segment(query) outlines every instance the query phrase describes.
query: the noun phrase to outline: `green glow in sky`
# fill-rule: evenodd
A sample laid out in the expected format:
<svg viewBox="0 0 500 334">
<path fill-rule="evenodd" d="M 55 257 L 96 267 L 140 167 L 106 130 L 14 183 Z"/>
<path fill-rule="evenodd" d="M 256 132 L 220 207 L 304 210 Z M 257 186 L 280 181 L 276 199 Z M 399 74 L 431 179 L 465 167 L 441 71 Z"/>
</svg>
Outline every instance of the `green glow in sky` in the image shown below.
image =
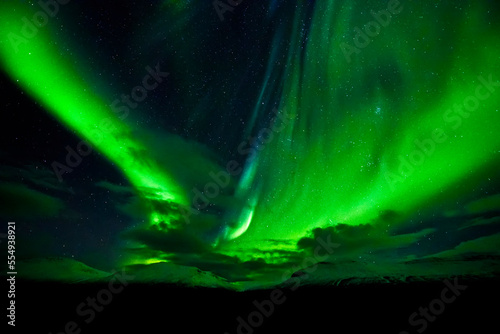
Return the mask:
<svg viewBox="0 0 500 334">
<path fill-rule="evenodd" d="M 500 78 L 500 36 L 484 24 L 482 16 L 485 11 L 481 4 L 472 4 L 464 11 L 445 6 L 435 10 L 433 4 L 410 7 L 404 4 L 400 12 L 348 61 L 340 46 L 344 43 L 353 44 L 354 29 L 374 20 L 369 10 L 362 10 L 355 5 L 338 6 L 336 1 L 316 1 L 312 15 L 304 5 L 297 5 L 285 59 L 280 52 L 280 43 L 274 43 L 267 66 L 268 77 L 273 76 L 278 61 L 287 63 L 280 81 L 283 91 L 279 98 L 280 110 L 286 110 L 291 119 L 247 166 L 240 178 L 235 196 L 239 201 L 247 199 L 247 206 L 237 212 L 229 212 L 224 219 L 240 223 L 222 230 L 221 239 L 231 241 L 224 243 L 214 242 L 222 252 L 246 257 L 245 249 L 265 248 L 269 239 L 291 241 L 284 249 L 293 249 L 297 241 L 313 228 L 339 224 L 356 225 L 369 223 L 385 210 L 393 210 L 409 216 L 471 193 L 482 181 L 481 172 L 499 163 L 500 135 L 490 124 L 500 124 L 500 88 L 497 83 Z M 23 39 L 15 52 L 24 24 L 21 17 L 34 15 L 27 5 L 1 3 L 0 8 L 0 32 L 4 37 L 0 45 L 0 61 L 10 76 L 60 122 L 86 140 L 116 164 L 144 198 L 191 206 L 190 189 L 184 189 L 171 172 L 148 154 L 148 147 L 133 135 L 134 129 L 111 110 L 110 103 L 115 99 L 99 95 L 78 73 L 72 59 L 63 54 L 48 26 L 39 28 L 33 37 Z M 265 78 L 247 133 L 255 131 L 255 120 L 260 106 L 278 97 L 266 94 L 273 86 Z M 169 223 L 170 218 L 152 209 L 150 224 Z M 188 6 L 167 2 L 165 7 L 180 12 L 189 11 Z M 436 24 L 436 20 L 445 11 L 451 20 Z M 303 32 L 304 22 L 311 15 L 310 29 Z M 154 263 L 165 259 L 154 257 L 142 263 Z"/>
<path fill-rule="evenodd" d="M 25 23 L 20 18 L 33 16 L 33 11 L 22 4 L 2 3 L 0 7 L 0 31 L 3 36 L 0 46 L 0 55 L 2 64 L 12 79 L 41 103 L 48 111 L 69 128 L 76 131 L 79 136 L 89 142 L 120 168 L 134 186 L 148 198 L 175 202 L 181 204 L 188 204 L 185 191 L 181 189 L 173 178 L 152 159 L 142 158 L 147 148 L 131 135 L 132 129 L 114 113 L 110 105 L 112 100 L 108 100 L 91 90 L 89 85 L 81 79 L 71 58 L 62 54 L 56 43 L 57 38 L 52 36 L 48 26 L 39 27 L 34 30 L 25 30 L 32 35 L 23 35 Z"/>
<path fill-rule="evenodd" d="M 498 82 L 500 45 L 499 35 L 481 24 L 484 10 L 480 5 L 448 15 L 464 15 L 460 19 L 436 24 L 433 18 L 440 14 L 426 5 L 401 11 L 359 54 L 353 54 L 349 64 L 340 47 L 342 42 L 353 44 L 354 27 L 361 27 L 374 19 L 366 9 L 365 15 L 356 15 L 360 9 L 352 6 L 336 6 L 334 1 L 317 1 L 305 53 L 301 53 L 300 23 L 305 19 L 306 10 L 298 6 L 288 57 L 281 107 L 294 116 L 294 120 L 261 153 L 258 174 L 263 176 L 265 187 L 249 228 L 232 246 L 238 250 L 242 244 L 265 244 L 264 239 L 297 239 L 313 227 L 340 224 L 367 224 L 383 210 L 395 210 L 405 215 L 430 208 L 440 196 L 447 195 L 448 199 L 458 198 L 473 189 L 473 181 L 483 168 L 499 162 L 500 135 L 490 125 L 499 123 L 500 86 L 485 87 L 484 80 Z M 399 170 L 402 164 L 400 158 L 417 163 L 409 169 Z M 463 104 L 463 113 L 454 111 L 454 106 Z M 476 98 L 477 88 L 483 99 Z M 426 155 L 415 141 L 427 151 Z M 430 144 L 436 138 L 441 141 Z"/>
</svg>

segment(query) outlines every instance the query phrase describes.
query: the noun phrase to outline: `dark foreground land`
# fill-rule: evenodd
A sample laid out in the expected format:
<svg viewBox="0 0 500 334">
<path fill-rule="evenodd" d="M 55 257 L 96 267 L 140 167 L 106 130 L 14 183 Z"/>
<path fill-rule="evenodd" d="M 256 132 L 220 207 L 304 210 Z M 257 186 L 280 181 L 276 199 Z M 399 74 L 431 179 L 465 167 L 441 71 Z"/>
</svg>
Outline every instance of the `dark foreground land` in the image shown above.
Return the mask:
<svg viewBox="0 0 500 334">
<path fill-rule="evenodd" d="M 468 288 L 457 292 L 443 291 L 447 286 L 443 281 L 330 287 L 298 287 L 294 292 L 289 289 L 274 292 L 274 302 L 270 301 L 272 290 L 237 292 L 218 289 L 194 288 L 184 288 L 160 284 L 155 285 L 129 284 L 120 290 L 119 284 L 112 286 L 114 292 L 110 292 L 109 284 L 63 284 L 16 281 L 16 330 L 9 326 L 9 332 L 43 333 L 135 333 L 138 324 L 143 327 L 142 333 L 366 333 L 418 333 L 418 329 L 425 333 L 461 333 L 467 328 L 475 328 L 475 333 L 488 333 L 498 328 L 500 292 L 498 279 L 468 280 L 460 277 L 457 283 Z M 431 307 L 438 315 L 428 311 L 427 315 L 432 321 L 419 314 L 414 317 L 414 327 L 409 322 L 409 317 L 421 307 Z M 9 320 L 3 315 L 4 323 Z M 438 309 L 444 304 L 444 310 Z M 30 331 L 23 330 L 29 327 Z"/>
</svg>

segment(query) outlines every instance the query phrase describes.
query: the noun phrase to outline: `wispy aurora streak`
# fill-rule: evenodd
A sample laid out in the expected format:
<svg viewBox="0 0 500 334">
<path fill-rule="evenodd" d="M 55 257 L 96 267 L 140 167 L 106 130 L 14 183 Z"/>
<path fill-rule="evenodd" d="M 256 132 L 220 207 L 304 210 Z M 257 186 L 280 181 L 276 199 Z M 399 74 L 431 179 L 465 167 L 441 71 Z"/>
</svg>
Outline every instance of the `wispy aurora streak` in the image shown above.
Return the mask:
<svg viewBox="0 0 500 334">
<path fill-rule="evenodd" d="M 392 209 L 408 216 L 419 210 L 424 211 L 452 198 L 459 199 L 471 191 L 480 183 L 495 175 L 494 167 L 499 161 L 500 138 L 498 134 L 500 91 L 495 92 L 457 126 L 443 115 L 456 104 L 463 105 L 465 98 L 475 94 L 476 87 L 481 84 L 478 76 L 500 80 L 499 37 L 494 28 L 482 24 L 487 9 L 480 3 L 474 3 L 462 10 L 451 4 L 436 8 L 433 4 L 412 6 L 402 1 L 403 11 L 386 27 L 348 64 L 340 47 L 341 42 L 351 43 L 355 28 L 374 20 L 367 5 L 350 2 L 316 1 L 312 16 L 306 3 L 298 6 L 290 33 L 281 105 L 294 116 L 292 123 L 261 153 L 258 175 L 262 175 L 263 190 L 249 230 L 232 245 L 237 250 L 242 244 L 255 245 L 255 240 L 262 240 L 261 247 L 267 247 L 263 239 L 296 239 L 314 227 L 339 223 L 354 224 L 369 223 L 381 210 Z M 413 141 L 429 139 L 436 128 L 442 129 L 447 137 L 423 163 L 391 186 L 386 173 L 397 173 L 401 163 L 399 157 L 407 157 L 418 148 Z M 285 60 L 274 49 L 268 67 Z M 374 11 L 385 9 L 382 2 Z M 280 41 L 272 43 L 278 49 Z M 446 16 L 447 21 L 437 20 Z"/>
</svg>

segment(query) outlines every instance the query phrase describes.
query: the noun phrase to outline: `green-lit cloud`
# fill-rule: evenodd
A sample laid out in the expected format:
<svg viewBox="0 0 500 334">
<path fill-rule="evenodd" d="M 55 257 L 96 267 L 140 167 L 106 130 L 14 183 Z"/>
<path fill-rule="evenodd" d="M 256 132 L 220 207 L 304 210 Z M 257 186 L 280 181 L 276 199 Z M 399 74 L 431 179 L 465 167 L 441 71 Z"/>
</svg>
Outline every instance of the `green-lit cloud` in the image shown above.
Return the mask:
<svg viewBox="0 0 500 334">
<path fill-rule="evenodd" d="M 498 246 L 500 243 L 500 234 L 496 234 L 482 237 L 476 239 L 463 242 L 458 245 L 452 249 L 437 253 L 430 256 L 433 257 L 438 257 L 445 258 L 463 255 L 486 254 L 490 254 L 499 255 L 500 252 Z"/>
<path fill-rule="evenodd" d="M 338 248 L 332 256 L 330 261 L 336 261 L 340 258 L 348 258 L 357 259 L 358 257 L 370 254 L 384 254 L 380 256 L 387 256 L 394 257 L 394 253 L 399 249 L 407 248 L 421 239 L 435 232 L 435 229 L 429 228 L 413 233 L 397 234 L 393 233 L 388 223 L 394 220 L 397 216 L 395 212 L 390 211 L 381 213 L 376 223 L 359 225 L 355 226 L 344 224 L 339 224 L 324 228 L 316 228 L 311 231 L 311 235 L 300 239 L 297 244 L 298 248 L 306 250 L 311 254 L 317 245 L 317 239 L 328 240 L 344 246 Z"/>
<path fill-rule="evenodd" d="M 500 211 L 500 194 L 493 195 L 476 200 L 468 204 L 466 207 L 468 213 L 473 214 L 483 213 L 493 211 Z"/>
<path fill-rule="evenodd" d="M 11 219 L 20 218 L 51 217 L 56 217 L 65 207 L 64 203 L 61 199 L 50 196 L 21 184 L 4 183 L 0 183 L 0 201 L 2 205 L 0 210 L 0 214 Z"/>
</svg>

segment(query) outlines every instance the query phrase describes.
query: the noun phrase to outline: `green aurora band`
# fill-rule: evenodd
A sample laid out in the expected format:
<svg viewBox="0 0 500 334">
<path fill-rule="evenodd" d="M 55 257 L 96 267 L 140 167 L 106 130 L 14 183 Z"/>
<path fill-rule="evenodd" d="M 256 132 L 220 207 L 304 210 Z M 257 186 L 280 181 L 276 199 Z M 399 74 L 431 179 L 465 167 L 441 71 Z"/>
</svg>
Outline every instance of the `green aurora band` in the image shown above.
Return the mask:
<svg viewBox="0 0 500 334">
<path fill-rule="evenodd" d="M 54 43 L 48 27 L 40 27 L 31 39 L 24 38 L 21 33 L 24 23 L 19 17 L 33 17 L 33 10 L 22 4 L 2 3 L 0 7 L 1 17 L 0 30 L 6 38 L 2 39 L 0 47 L 2 65 L 19 85 L 25 89 L 53 115 L 69 128 L 76 131 L 79 135 L 104 154 L 107 158 L 115 163 L 144 197 L 151 199 L 167 201 L 184 205 L 188 203 L 187 195 L 178 185 L 173 178 L 152 159 L 144 161 L 139 159 L 139 153 L 148 149 L 132 135 L 132 129 L 113 112 L 108 102 L 90 89 L 89 85 L 81 77 L 71 60 L 63 56 Z M 154 212 L 151 216 L 152 223 L 158 219 Z"/>
<path fill-rule="evenodd" d="M 361 6 L 352 2 L 316 1 L 312 15 L 305 4 L 297 5 L 289 37 L 284 37 L 286 27 L 277 28 L 275 46 L 284 38 L 289 38 L 285 60 L 276 46 L 270 53 L 267 69 L 269 75 L 275 74 L 274 64 L 281 60 L 287 65 L 282 76 L 280 106 L 290 117 L 283 131 L 273 134 L 272 140 L 259 148 L 258 156 L 240 180 L 240 193 L 251 199 L 250 209 L 240 216 L 242 222 L 226 235 L 226 242 L 220 244 L 219 252 L 249 258 L 256 248 L 263 250 L 271 248 L 267 240 L 272 239 L 295 242 L 311 229 L 339 223 L 354 225 L 369 223 L 383 210 L 396 210 L 405 216 L 462 199 L 487 177 L 496 177 L 495 167 L 499 162 L 500 135 L 489 125 L 499 123 L 500 89 L 490 93 L 483 83 L 491 77 L 497 82 L 500 65 L 500 38 L 495 27 L 485 26 L 483 17 L 487 11 L 483 2 L 467 3 L 467 9 L 459 10 L 452 4 L 444 4 L 436 11 L 434 3 L 414 5 L 402 1 L 402 10 L 358 53 L 352 53 L 350 63 L 341 49 L 343 42 L 353 46 L 354 29 L 374 20 L 368 9 L 359 15 Z M 148 150 L 132 133 L 132 128 L 111 111 L 108 101 L 96 92 L 80 77 L 71 60 L 61 56 L 48 27 L 40 28 L 36 36 L 19 45 L 19 52 L 14 52 L 9 34 L 20 32 L 23 24 L 20 17 L 33 15 L 32 9 L 22 4 L 2 3 L 0 7 L 1 63 L 8 74 L 60 121 L 90 143 L 118 166 L 136 189 L 145 197 L 190 206 L 189 189 L 182 189 L 171 173 L 152 158 L 146 161 L 137 160 L 135 152 Z M 482 84 L 481 95 L 488 94 L 473 111 L 457 113 L 454 106 L 466 104 Z M 261 89 L 263 98 L 256 102 L 255 114 L 262 112 L 261 106 L 272 88 L 263 81 Z M 415 141 L 428 144 L 431 139 L 435 148 L 425 154 Z M 169 219 L 152 211 L 150 225 Z M 113 127 L 108 131 L 101 131 L 99 127 L 103 119 L 109 119 Z M 305 37 L 301 25 L 310 14 L 310 26 Z M 412 155 L 420 162 L 402 168 L 402 159 L 409 162 Z M 450 21 L 436 23 L 445 12 Z M 259 132 L 251 122 L 248 132 Z M 384 9 L 380 2 L 374 10 Z M 283 244 L 283 249 L 296 247 Z M 156 261 L 148 258 L 144 264 Z M 435 136 L 436 129 L 443 132 Z"/>
<path fill-rule="evenodd" d="M 383 210 L 396 210 L 407 217 L 418 210 L 425 211 L 436 205 L 455 203 L 476 186 L 490 177 L 496 179 L 499 160 L 500 137 L 491 125 L 500 123 L 500 94 L 498 88 L 467 115 L 461 116 L 453 111 L 455 105 L 463 105 L 469 96 L 475 96 L 477 87 L 490 77 L 497 83 L 500 66 L 500 39 L 495 27 L 486 26 L 482 17 L 487 12 L 482 3 L 469 4 L 466 14 L 449 3 L 436 11 L 433 4 L 419 4 L 403 10 L 364 48 L 348 62 L 340 46 L 345 42 L 354 47 L 355 27 L 362 27 L 374 19 L 366 9 L 366 15 L 359 15 L 361 5 L 352 2 L 316 1 L 306 47 L 302 45 L 301 24 L 307 17 L 306 5 L 299 5 L 295 15 L 285 73 L 281 105 L 293 118 L 286 130 L 277 134 L 261 153 L 259 171 L 264 187 L 250 227 L 232 246 L 236 249 L 253 246 L 265 249 L 270 246 L 262 239 L 300 239 L 308 229 L 341 223 L 353 225 L 369 223 Z M 401 157 L 409 162 L 409 156 L 419 148 L 414 142 L 432 139 L 435 129 L 443 129 L 446 140 L 436 144 L 432 154 L 422 154 L 423 163 L 401 170 Z M 435 23 L 446 12 L 450 21 Z M 272 67 L 279 59 L 270 59 L 268 67 Z M 379 4 L 375 11 L 385 9 Z M 486 94 L 484 86 L 480 92 Z"/>
</svg>

